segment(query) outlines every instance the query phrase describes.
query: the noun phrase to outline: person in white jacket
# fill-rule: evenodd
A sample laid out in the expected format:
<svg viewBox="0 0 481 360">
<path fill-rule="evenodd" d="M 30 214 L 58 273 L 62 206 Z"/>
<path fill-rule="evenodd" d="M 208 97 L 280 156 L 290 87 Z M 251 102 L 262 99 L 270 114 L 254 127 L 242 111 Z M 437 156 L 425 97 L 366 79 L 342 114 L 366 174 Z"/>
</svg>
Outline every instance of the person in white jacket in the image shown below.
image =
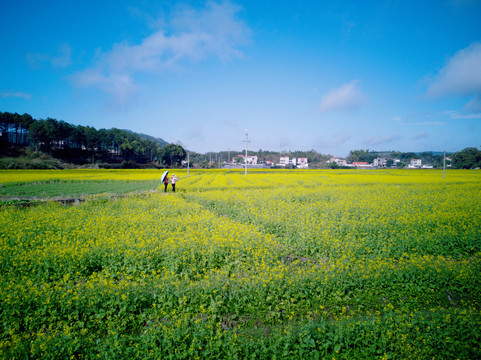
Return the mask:
<svg viewBox="0 0 481 360">
<path fill-rule="evenodd" d="M 175 186 L 176 182 L 178 179 L 178 178 L 174 173 L 171 178 L 172 190 L 174 193 L 175 191 Z"/>
</svg>

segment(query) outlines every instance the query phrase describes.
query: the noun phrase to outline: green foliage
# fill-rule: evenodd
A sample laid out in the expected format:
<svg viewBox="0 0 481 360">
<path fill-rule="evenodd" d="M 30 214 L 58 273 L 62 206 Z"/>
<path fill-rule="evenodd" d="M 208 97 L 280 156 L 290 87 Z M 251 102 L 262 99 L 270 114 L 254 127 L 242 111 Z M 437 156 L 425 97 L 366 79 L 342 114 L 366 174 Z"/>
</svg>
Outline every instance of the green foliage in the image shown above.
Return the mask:
<svg viewBox="0 0 481 360">
<path fill-rule="evenodd" d="M 89 126 L 76 126 L 51 118 L 36 120 L 27 114 L 22 115 L 0 112 L 0 149 L 5 150 L 11 145 L 22 146 L 30 144 L 34 146 L 36 151 L 42 151 L 58 158 L 78 164 L 93 163 L 99 160 L 105 163 L 120 163 L 125 160 L 140 163 L 152 162 L 160 153 L 162 147 L 166 143 L 161 139 L 153 138 L 143 134 L 137 134 L 127 130 L 111 129 L 102 129 L 98 130 Z"/>
<path fill-rule="evenodd" d="M 353 162 L 365 162 L 372 163 L 372 162 L 377 156 L 377 154 L 369 151 L 368 149 L 364 150 L 360 149 L 362 150 L 351 150 L 347 158 L 347 161 L 352 163 Z"/>
<path fill-rule="evenodd" d="M 122 194 L 130 192 L 136 192 L 154 190 L 159 186 L 159 180 L 143 181 L 122 181 L 118 180 L 112 181 L 67 181 L 52 180 L 36 183 L 7 184 L 0 187 L 0 203 L 8 202 L 12 198 L 22 199 L 21 201 L 32 199 L 67 197 L 67 198 L 76 197 L 82 197 L 86 195 L 97 194 Z"/>
<path fill-rule="evenodd" d="M 162 148 L 159 157 L 161 164 L 162 164 L 168 167 L 179 167 L 182 161 L 186 159 L 187 155 L 186 151 L 184 150 L 182 146 L 173 144 L 168 144 Z"/>
<path fill-rule="evenodd" d="M 19 157 L 11 158 L 7 157 L 3 158 L 0 158 L 0 169 L 63 169 L 67 166 L 59 160 L 52 158 L 48 156 L 42 156 L 40 157 L 31 158 L 25 157 Z"/>
<path fill-rule="evenodd" d="M 481 151 L 476 148 L 472 147 L 456 152 L 452 155 L 452 163 L 454 168 L 462 169 L 466 169 L 481 168 Z"/>
</svg>

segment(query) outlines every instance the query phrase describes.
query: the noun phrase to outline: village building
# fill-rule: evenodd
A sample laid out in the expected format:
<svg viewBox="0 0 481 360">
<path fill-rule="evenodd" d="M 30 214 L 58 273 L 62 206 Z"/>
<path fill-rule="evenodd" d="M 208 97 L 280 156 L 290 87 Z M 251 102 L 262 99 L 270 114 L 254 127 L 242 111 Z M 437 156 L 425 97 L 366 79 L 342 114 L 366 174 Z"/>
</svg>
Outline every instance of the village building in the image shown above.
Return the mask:
<svg viewBox="0 0 481 360">
<path fill-rule="evenodd" d="M 422 166 L 422 160 L 420 159 L 411 159 L 410 164 L 409 163 L 408 168 L 421 168 Z"/>
<path fill-rule="evenodd" d="M 247 156 L 247 162 L 246 160 L 246 156 L 244 155 L 239 155 L 237 156 L 243 160 L 243 163 L 246 163 L 246 161 L 248 165 L 256 165 L 258 161 L 258 160 L 257 156 Z"/>
<path fill-rule="evenodd" d="M 286 156 L 282 157 L 281 155 L 278 166 L 282 166 L 284 167 L 289 164 L 289 157 Z"/>
<path fill-rule="evenodd" d="M 387 159 L 378 157 L 373 160 L 373 166 L 376 167 L 386 167 L 387 163 Z"/>
<path fill-rule="evenodd" d="M 346 159 L 340 158 L 331 157 L 329 162 L 331 163 L 335 163 L 339 166 L 347 166 L 347 162 Z"/>
<path fill-rule="evenodd" d="M 298 158 L 297 161 L 297 167 L 300 168 L 308 168 L 308 158 Z"/>
<path fill-rule="evenodd" d="M 372 168 L 373 166 L 367 162 L 353 162 L 352 165 L 358 169 L 365 169 Z"/>
</svg>

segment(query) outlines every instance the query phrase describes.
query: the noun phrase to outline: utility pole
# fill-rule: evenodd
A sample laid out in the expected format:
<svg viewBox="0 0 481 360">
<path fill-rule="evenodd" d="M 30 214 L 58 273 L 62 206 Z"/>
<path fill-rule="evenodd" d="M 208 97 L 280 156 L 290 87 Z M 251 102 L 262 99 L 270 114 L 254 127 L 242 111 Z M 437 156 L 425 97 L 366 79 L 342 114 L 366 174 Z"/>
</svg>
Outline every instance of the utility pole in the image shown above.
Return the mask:
<svg viewBox="0 0 481 360">
<path fill-rule="evenodd" d="M 247 174 L 247 164 L 248 148 L 248 131 L 246 128 L 245 133 L 246 138 L 245 141 L 245 177 Z"/>
<path fill-rule="evenodd" d="M 444 150 L 443 166 L 443 179 L 445 178 L 445 174 L 446 160 L 446 151 Z"/>
<path fill-rule="evenodd" d="M 187 155 L 187 177 L 191 176 L 190 175 L 190 158 L 189 160 L 190 156 L 190 152 L 188 152 Z"/>
<path fill-rule="evenodd" d="M 230 172 L 230 148 L 228 148 L 228 172 Z"/>
</svg>

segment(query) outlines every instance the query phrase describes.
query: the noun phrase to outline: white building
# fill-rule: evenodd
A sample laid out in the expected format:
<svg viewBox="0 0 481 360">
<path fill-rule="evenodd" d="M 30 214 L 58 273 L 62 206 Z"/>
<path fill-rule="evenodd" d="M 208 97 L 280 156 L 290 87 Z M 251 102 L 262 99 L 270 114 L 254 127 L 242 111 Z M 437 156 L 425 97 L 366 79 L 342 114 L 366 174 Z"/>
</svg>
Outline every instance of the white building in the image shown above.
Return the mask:
<svg viewBox="0 0 481 360">
<path fill-rule="evenodd" d="M 386 167 L 387 161 L 387 159 L 378 157 L 373 160 L 373 166 L 376 167 Z"/>
<path fill-rule="evenodd" d="M 289 160 L 289 165 L 291 165 L 295 167 L 297 166 L 297 159 L 295 158 L 293 158 Z"/>
<path fill-rule="evenodd" d="M 281 155 L 280 160 L 278 165 L 283 166 L 285 166 L 289 164 L 289 157 L 286 156 L 282 157 Z"/>
<path fill-rule="evenodd" d="M 308 159 L 306 158 L 297 158 L 298 162 L 297 167 L 300 168 L 308 168 Z"/>
<path fill-rule="evenodd" d="M 411 168 L 421 168 L 422 166 L 422 160 L 420 159 L 411 159 L 410 164 L 408 167 Z"/>
<path fill-rule="evenodd" d="M 338 158 L 334 158 L 333 156 L 330 160 L 331 163 L 335 163 L 339 166 L 347 166 L 347 162 L 346 159 Z"/>
<path fill-rule="evenodd" d="M 352 165 L 358 169 L 369 169 L 373 167 L 372 165 L 367 162 L 353 162 Z"/>
<path fill-rule="evenodd" d="M 247 162 L 248 165 L 256 165 L 258 160 L 257 156 L 247 156 L 247 161 L 245 161 L 245 155 L 239 155 L 237 156 L 243 159 L 243 163 Z"/>
</svg>

